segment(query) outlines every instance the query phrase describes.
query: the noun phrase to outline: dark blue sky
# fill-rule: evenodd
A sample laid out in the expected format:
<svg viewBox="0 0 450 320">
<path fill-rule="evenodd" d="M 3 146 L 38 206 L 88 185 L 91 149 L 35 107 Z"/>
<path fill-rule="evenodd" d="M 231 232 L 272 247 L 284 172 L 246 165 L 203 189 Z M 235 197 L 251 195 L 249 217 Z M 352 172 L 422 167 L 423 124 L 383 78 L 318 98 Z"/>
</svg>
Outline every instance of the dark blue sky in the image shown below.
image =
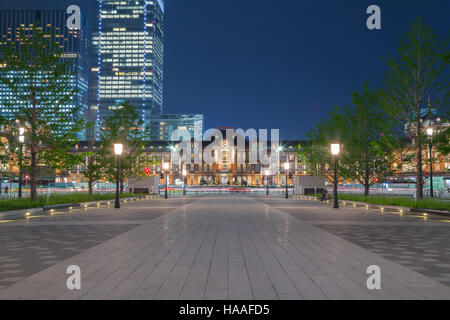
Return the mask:
<svg viewBox="0 0 450 320">
<path fill-rule="evenodd" d="M 443 35 L 450 30 L 450 0 L 333 0 L 311 1 L 288 0 L 166 0 L 165 39 L 165 113 L 201 113 L 205 115 L 207 128 L 219 126 L 234 126 L 238 128 L 279 128 L 283 139 L 298 139 L 335 105 L 344 105 L 350 102 L 352 90 L 361 90 L 364 81 L 369 81 L 375 86 L 380 86 L 385 67 L 381 59 L 389 53 L 394 53 L 401 35 L 416 17 L 421 16 L 426 24 L 436 29 L 439 34 Z M 78 4 L 87 15 L 92 15 L 92 0 L 16 0 L 1 2 L 0 9 L 63 9 L 70 4 Z M 382 8 L 382 31 L 369 31 L 366 27 L 366 8 L 373 3 Z"/>
</svg>

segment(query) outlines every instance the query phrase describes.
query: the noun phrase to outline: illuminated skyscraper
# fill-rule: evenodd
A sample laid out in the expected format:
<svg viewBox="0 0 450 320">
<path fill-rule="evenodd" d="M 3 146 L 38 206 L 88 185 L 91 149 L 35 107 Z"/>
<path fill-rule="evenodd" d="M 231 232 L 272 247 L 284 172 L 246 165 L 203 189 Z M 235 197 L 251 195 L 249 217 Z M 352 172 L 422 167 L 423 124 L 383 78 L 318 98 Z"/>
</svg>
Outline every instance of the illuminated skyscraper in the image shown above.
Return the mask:
<svg viewBox="0 0 450 320">
<path fill-rule="evenodd" d="M 20 42 L 20 29 L 27 35 L 30 35 L 34 25 L 45 32 L 53 34 L 55 42 L 58 43 L 63 51 L 62 59 L 70 61 L 68 71 L 71 75 L 70 79 L 71 89 L 75 88 L 78 92 L 67 105 L 62 105 L 61 108 L 67 110 L 80 106 L 80 111 L 74 117 L 84 117 L 89 107 L 90 98 L 88 89 L 90 48 L 91 43 L 90 32 L 90 25 L 87 19 L 82 15 L 80 29 L 69 29 L 67 26 L 67 20 L 69 16 L 65 10 L 6 10 L 0 12 L 0 45 L 10 42 Z M 6 100 L 11 99 L 11 94 L 7 87 L 0 85 L 0 114 L 8 119 L 14 119 L 14 111 Z M 84 132 L 80 132 L 78 138 L 84 139 Z"/>
<path fill-rule="evenodd" d="M 164 4 L 163 0 L 118 0 L 114 1 L 106 0 L 95 0 L 95 18 L 93 38 L 94 59 L 92 64 L 93 84 L 96 96 L 92 104 L 94 109 L 98 109 L 96 123 L 101 126 L 102 120 L 106 118 L 112 110 L 120 107 L 121 103 L 128 101 L 136 107 L 146 123 L 150 124 L 151 114 L 161 114 L 163 107 L 163 55 L 164 51 L 163 40 L 164 35 L 163 26 Z"/>
</svg>

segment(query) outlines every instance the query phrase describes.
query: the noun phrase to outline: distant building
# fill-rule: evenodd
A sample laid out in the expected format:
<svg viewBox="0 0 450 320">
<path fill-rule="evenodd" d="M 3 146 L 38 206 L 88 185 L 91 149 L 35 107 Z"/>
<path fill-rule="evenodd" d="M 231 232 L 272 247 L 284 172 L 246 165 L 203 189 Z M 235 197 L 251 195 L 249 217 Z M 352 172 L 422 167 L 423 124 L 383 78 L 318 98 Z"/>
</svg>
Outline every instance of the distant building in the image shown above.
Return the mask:
<svg viewBox="0 0 450 320">
<path fill-rule="evenodd" d="M 150 1 L 143 0 L 129 1 L 112 1 L 94 0 L 93 44 L 93 54 L 92 73 L 93 87 L 96 92 L 92 103 L 97 112 L 96 120 L 98 125 L 111 114 L 111 110 L 118 108 L 123 102 L 128 101 L 137 108 L 144 122 L 148 125 L 153 114 L 161 114 L 163 109 L 163 61 L 164 47 L 163 43 L 164 33 L 163 21 L 164 11 L 164 0 Z"/>
<path fill-rule="evenodd" d="M 222 154 L 222 163 L 215 161 L 212 165 L 202 160 L 198 165 L 193 161 L 189 163 L 183 163 L 180 159 L 176 160 L 172 158 L 173 147 L 182 146 L 178 143 L 167 141 L 152 141 L 147 143 L 144 151 L 145 157 L 149 163 L 143 165 L 150 170 L 149 175 L 159 175 L 164 173 L 162 163 L 170 163 L 169 178 L 169 184 L 175 184 L 185 178 L 188 186 L 212 185 L 237 185 L 260 186 L 266 185 L 277 186 L 294 183 L 295 177 L 300 176 L 310 176 L 311 168 L 304 157 L 299 154 L 303 147 L 310 142 L 296 140 L 292 141 L 280 141 L 280 149 L 272 150 L 270 141 L 267 142 L 269 155 L 275 152 L 277 156 L 275 161 L 268 164 L 263 164 L 259 161 L 255 164 L 250 163 L 250 149 L 247 141 L 244 155 L 241 155 L 237 147 L 224 145 L 222 150 L 218 150 L 218 155 Z M 413 183 L 410 179 L 415 177 L 416 173 L 413 166 L 406 160 L 396 169 L 393 164 L 393 174 L 386 182 L 390 188 L 407 188 L 409 183 Z M 438 156 L 434 167 L 435 173 L 435 190 L 442 192 L 450 189 L 450 156 Z M 55 180 L 86 185 L 87 181 L 83 174 L 85 167 L 81 163 L 70 170 L 56 173 Z M 79 142 L 73 150 L 75 153 L 88 151 L 88 142 Z M 200 153 L 204 153 L 205 149 L 212 142 L 204 141 Z M 325 168 L 323 173 L 325 177 L 334 173 Z M 289 163 L 289 172 L 284 171 L 284 163 Z M 354 181 L 345 181 L 349 186 L 354 187 Z M 246 159 L 244 163 L 239 163 L 239 159 Z M 265 175 L 266 170 L 270 171 L 269 176 Z M 187 176 L 182 175 L 185 169 Z M 164 179 L 159 182 L 164 185 Z M 424 161 L 426 157 L 424 150 Z M 107 182 L 102 179 L 102 183 Z M 17 171 L 18 167 L 13 169 Z"/>
<path fill-rule="evenodd" d="M 6 11 L 0 11 L 0 45 L 10 42 L 19 42 L 19 31 L 23 30 L 25 34 L 30 34 L 33 28 L 34 24 L 45 32 L 51 33 L 55 35 L 54 39 L 60 45 L 63 50 L 63 59 L 71 61 L 69 73 L 73 74 L 70 84 L 79 91 L 69 104 L 60 108 L 69 110 L 81 105 L 81 109 L 76 117 L 84 117 L 89 107 L 89 90 L 88 81 L 90 73 L 89 69 L 90 27 L 88 20 L 82 15 L 80 29 L 71 29 L 67 28 L 67 20 L 69 16 L 65 10 L 8 10 Z M 0 84 L 0 113 L 5 117 L 11 119 L 14 117 L 14 112 L 6 105 L 4 99 L 8 99 L 9 89 Z M 80 133 L 79 138 L 84 140 L 84 133 Z"/>
<path fill-rule="evenodd" d="M 173 115 L 168 114 L 166 115 L 154 115 L 151 120 L 151 141 L 171 141 L 172 135 L 174 131 L 183 129 L 188 130 L 191 135 L 191 137 L 197 140 L 202 141 L 203 137 L 204 117 L 203 115 L 171 114 Z"/>
</svg>

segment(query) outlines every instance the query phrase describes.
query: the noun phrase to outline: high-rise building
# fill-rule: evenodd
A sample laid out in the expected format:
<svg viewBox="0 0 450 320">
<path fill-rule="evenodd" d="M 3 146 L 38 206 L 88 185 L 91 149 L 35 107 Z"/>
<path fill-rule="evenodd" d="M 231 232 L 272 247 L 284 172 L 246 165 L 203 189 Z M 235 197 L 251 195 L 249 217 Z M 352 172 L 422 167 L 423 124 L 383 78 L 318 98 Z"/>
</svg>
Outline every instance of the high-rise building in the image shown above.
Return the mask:
<svg viewBox="0 0 450 320">
<path fill-rule="evenodd" d="M 173 132 L 177 130 L 186 130 L 190 132 L 191 137 L 199 141 L 203 141 L 203 130 L 204 116 L 199 114 L 195 115 L 190 115 L 174 114 L 170 115 L 163 114 L 165 115 L 154 115 L 151 119 L 151 141 L 171 141 Z"/>
<path fill-rule="evenodd" d="M 34 25 L 43 31 L 53 34 L 55 40 L 60 46 L 63 51 L 62 59 L 70 61 L 68 73 L 71 75 L 69 81 L 72 87 L 77 89 L 77 93 L 67 105 L 59 106 L 63 109 L 69 110 L 79 106 L 81 107 L 80 112 L 74 117 L 84 117 L 90 103 L 88 82 L 90 74 L 89 68 L 90 48 L 91 43 L 89 22 L 83 15 L 81 18 L 80 29 L 69 29 L 67 26 L 67 21 L 69 17 L 65 10 L 6 10 L 0 12 L 0 43 L 4 44 L 8 42 L 20 42 L 20 30 L 23 30 L 25 34 L 30 34 Z M 9 99 L 10 93 L 8 88 L 0 84 L 0 112 L 5 118 L 12 119 L 14 116 L 14 111 L 10 105 L 6 103 L 4 99 Z M 84 132 L 80 132 L 78 139 L 84 139 Z M 18 75 L 10 75 L 14 77 Z"/>
<path fill-rule="evenodd" d="M 141 115 L 144 122 L 148 125 L 152 114 L 161 114 L 163 107 L 163 55 L 164 51 L 163 40 L 164 35 L 163 26 L 164 4 L 163 0 L 122 0 L 118 1 L 100 0 L 94 0 L 95 22 L 93 26 L 93 47 L 94 57 L 92 65 L 93 84 L 97 92 L 92 106 L 97 109 L 97 124 L 101 126 L 102 120 L 109 116 L 113 109 L 120 107 L 121 103 L 128 101 L 136 107 Z"/>
</svg>

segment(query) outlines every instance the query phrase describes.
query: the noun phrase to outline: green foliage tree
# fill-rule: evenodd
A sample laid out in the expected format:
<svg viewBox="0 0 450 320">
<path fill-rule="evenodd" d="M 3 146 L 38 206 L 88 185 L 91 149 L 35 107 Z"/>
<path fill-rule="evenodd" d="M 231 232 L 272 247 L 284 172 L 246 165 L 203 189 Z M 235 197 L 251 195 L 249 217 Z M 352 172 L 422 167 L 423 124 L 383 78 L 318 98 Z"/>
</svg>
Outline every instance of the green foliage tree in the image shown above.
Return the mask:
<svg viewBox="0 0 450 320">
<path fill-rule="evenodd" d="M 333 115 L 332 121 L 336 126 L 344 145 L 344 149 L 341 159 L 342 165 L 340 174 L 345 178 L 360 182 L 365 187 L 365 195 L 368 196 L 370 186 L 375 184 L 379 181 L 384 181 L 391 172 L 391 164 L 394 158 L 394 151 L 398 145 L 395 133 L 395 127 L 389 117 L 384 113 L 380 107 L 380 94 L 378 90 L 371 91 L 366 83 L 362 93 L 353 93 L 353 106 L 344 108 L 339 114 Z"/>
<path fill-rule="evenodd" d="M 417 170 L 417 198 L 423 198 L 423 152 L 427 140 L 421 119 L 421 112 L 426 109 L 429 103 L 437 109 L 447 109 L 449 100 L 449 83 L 448 66 L 445 62 L 448 57 L 448 36 L 443 42 L 427 27 L 418 19 L 405 34 L 401 40 L 397 58 L 388 57 L 387 62 L 389 69 L 385 78 L 386 88 L 383 103 L 384 110 L 406 128 L 416 150 L 415 163 Z"/>
<path fill-rule="evenodd" d="M 329 114 L 329 119 L 321 122 L 308 135 L 312 143 L 303 147 L 301 153 L 306 159 L 310 166 L 309 171 L 316 175 L 327 174 L 329 180 L 334 182 L 332 173 L 325 169 L 332 167 L 332 158 L 329 150 L 331 143 L 338 142 L 344 147 L 339 157 L 340 165 L 338 171 L 340 177 L 361 183 L 365 188 L 365 196 L 369 195 L 370 186 L 385 179 L 391 171 L 390 166 L 397 142 L 392 123 L 379 106 L 380 100 L 379 90 L 371 90 L 366 82 L 362 93 L 355 92 L 352 99 L 353 105 L 342 108 L 337 108 Z"/>
<path fill-rule="evenodd" d="M 36 22 L 29 33 L 21 29 L 17 42 L 3 42 L 0 47 L 0 85 L 11 94 L 1 96 L 1 104 L 13 111 L 13 116 L 10 122 L 5 127 L 14 126 L 18 123 L 25 128 L 25 152 L 24 160 L 30 165 L 31 200 L 35 201 L 37 197 L 37 170 L 39 165 L 49 166 L 57 169 L 64 170 L 80 162 L 82 154 L 68 153 L 77 140 L 76 134 L 82 131 L 85 125 L 83 118 L 79 117 L 80 107 L 68 108 L 67 106 L 73 104 L 73 99 L 77 92 L 73 85 L 73 65 L 70 59 L 64 58 L 60 43 L 55 39 L 54 35 L 47 33 L 36 27 Z"/>
<path fill-rule="evenodd" d="M 95 112 L 90 108 L 87 114 L 87 129 L 86 134 L 88 146 L 88 151 L 84 159 L 84 169 L 83 173 L 85 177 L 88 181 L 88 192 L 91 196 L 93 193 L 93 186 L 95 182 L 101 180 L 102 178 L 101 162 L 98 159 L 96 137 Z"/>
<path fill-rule="evenodd" d="M 143 121 L 135 107 L 128 102 L 126 102 L 113 111 L 111 115 L 105 119 L 101 129 L 98 149 L 95 155 L 95 162 L 93 162 L 93 170 L 97 170 L 97 175 L 110 181 L 116 181 L 116 164 L 114 152 L 114 143 L 122 143 L 124 146 L 124 153 L 121 157 L 121 164 L 120 175 L 121 189 L 123 192 L 123 185 L 125 180 L 130 178 L 145 175 L 144 167 L 147 163 L 145 161 L 144 152 L 147 138 L 150 136 L 149 132 L 149 128 L 145 126 Z"/>
<path fill-rule="evenodd" d="M 440 130 L 438 134 L 433 139 L 433 145 L 435 145 L 437 149 L 438 153 L 443 154 L 441 155 L 446 156 L 450 154 L 450 127 L 448 127 Z M 446 120 L 447 124 L 450 118 L 449 116 L 446 116 Z"/>
</svg>

